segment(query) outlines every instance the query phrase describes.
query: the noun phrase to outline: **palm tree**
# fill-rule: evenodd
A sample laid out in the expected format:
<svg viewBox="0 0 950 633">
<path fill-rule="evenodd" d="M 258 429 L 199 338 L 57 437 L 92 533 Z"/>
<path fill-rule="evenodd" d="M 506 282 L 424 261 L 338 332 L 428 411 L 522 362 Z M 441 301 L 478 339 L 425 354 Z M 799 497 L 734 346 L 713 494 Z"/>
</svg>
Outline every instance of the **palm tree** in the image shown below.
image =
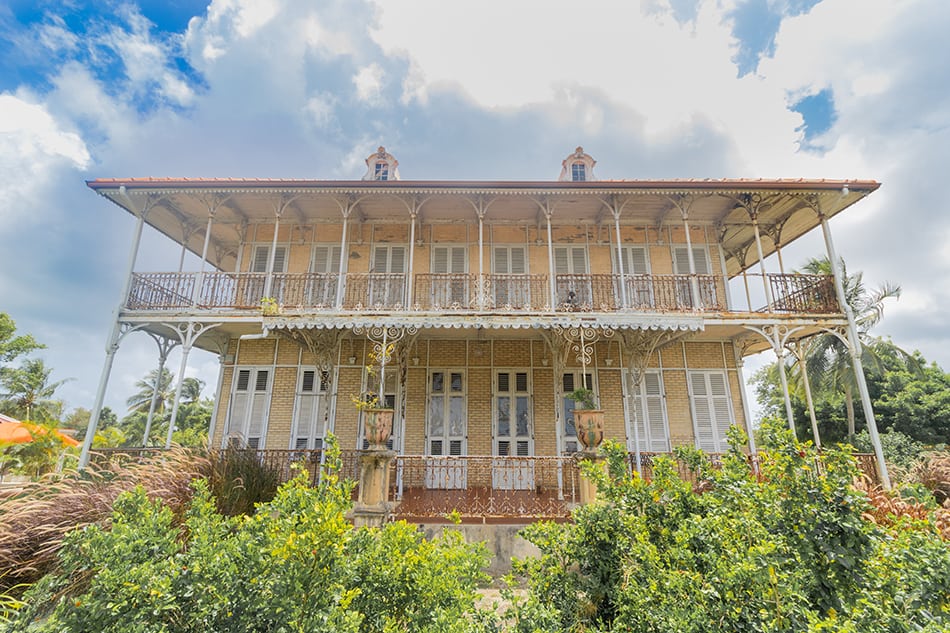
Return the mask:
<svg viewBox="0 0 950 633">
<path fill-rule="evenodd" d="M 201 397 L 201 393 L 205 385 L 204 381 L 193 377 L 186 377 L 182 382 L 181 400 L 185 403 L 197 402 Z"/>
<path fill-rule="evenodd" d="M 158 384 L 158 393 L 155 412 L 160 413 L 164 411 L 165 403 L 171 401 L 175 392 L 172 386 L 173 374 L 163 367 L 160 380 L 158 369 L 152 370 L 142 379 L 136 382 L 135 387 L 139 390 L 127 399 L 127 404 L 131 413 L 136 411 L 145 413 L 149 411 L 156 386 Z"/>
<path fill-rule="evenodd" d="M 4 368 L 0 375 L 0 379 L 4 392 L 0 395 L 3 399 L 2 407 L 5 412 L 26 420 L 41 422 L 54 422 L 61 412 L 62 402 L 53 399 L 54 392 L 67 380 L 53 382 L 49 381 L 53 369 L 46 367 L 42 359 L 26 359 L 18 369 Z"/>
<path fill-rule="evenodd" d="M 861 359 L 866 371 L 882 373 L 884 358 L 888 356 L 899 356 L 912 370 L 916 363 L 912 356 L 888 340 L 872 337 L 868 332 L 882 320 L 885 300 L 900 297 L 901 287 L 886 283 L 871 291 L 863 284 L 863 273 L 848 275 L 844 260 L 839 260 L 845 298 L 853 313 L 862 349 Z M 810 382 L 818 388 L 843 394 L 846 411 L 849 441 L 855 434 L 855 417 L 854 396 L 857 386 L 854 368 L 848 348 L 840 338 L 832 334 L 819 335 L 809 351 L 806 361 L 806 369 Z M 832 275 L 832 269 L 828 257 L 810 259 L 803 268 L 804 273 L 819 275 Z"/>
</svg>

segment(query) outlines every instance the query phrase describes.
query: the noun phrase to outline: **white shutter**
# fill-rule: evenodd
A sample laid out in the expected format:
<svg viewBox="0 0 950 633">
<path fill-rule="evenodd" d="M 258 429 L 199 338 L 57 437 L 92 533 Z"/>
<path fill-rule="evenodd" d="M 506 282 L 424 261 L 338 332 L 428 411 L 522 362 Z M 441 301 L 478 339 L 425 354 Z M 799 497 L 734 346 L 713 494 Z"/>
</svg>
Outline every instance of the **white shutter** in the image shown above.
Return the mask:
<svg viewBox="0 0 950 633">
<path fill-rule="evenodd" d="M 391 247 L 390 256 L 390 270 L 387 272 L 396 273 L 404 273 L 406 264 L 406 251 L 404 247 Z"/>
<path fill-rule="evenodd" d="M 557 247 L 554 249 L 555 269 L 555 274 L 570 274 L 570 266 L 568 253 L 568 249 L 565 247 Z"/>
<path fill-rule="evenodd" d="M 269 258 L 269 247 L 265 246 L 256 246 L 254 250 L 254 254 L 252 262 L 251 272 L 267 272 L 267 266 Z"/>
<path fill-rule="evenodd" d="M 727 449 L 726 432 L 731 424 L 731 408 L 727 382 L 725 373 L 720 371 L 706 372 L 690 372 L 690 384 L 692 391 L 698 447 L 708 452 L 721 452 Z"/>
<path fill-rule="evenodd" d="M 711 269 L 708 254 L 704 246 L 692 246 L 693 256 L 696 273 L 706 275 L 711 273 Z M 678 246 L 674 248 L 674 260 L 675 274 L 690 274 L 689 261 L 688 254 L 689 250 L 684 246 Z"/>
<path fill-rule="evenodd" d="M 319 245 L 314 247 L 312 264 L 311 265 L 311 272 L 318 273 L 338 273 L 340 264 L 341 250 L 339 246 Z"/>
<path fill-rule="evenodd" d="M 502 247 L 496 247 L 494 250 L 494 256 L 493 260 L 494 272 L 497 274 L 509 274 L 510 269 L 509 262 L 509 249 Z"/>
<path fill-rule="evenodd" d="M 513 247 L 510 250 L 511 263 L 510 268 L 510 274 L 525 274 L 527 269 L 525 251 L 524 247 Z"/>
<path fill-rule="evenodd" d="M 649 261 L 646 248 L 639 246 L 625 246 L 620 249 L 620 254 L 622 258 L 624 275 L 634 275 L 649 274 L 650 270 L 649 265 Z M 615 273 L 620 274 L 620 267 L 616 265 L 617 254 L 616 249 L 612 249 L 615 266 Z"/>
<path fill-rule="evenodd" d="M 466 249 L 463 247 L 451 247 L 451 256 L 450 260 L 451 264 L 451 273 L 464 273 L 466 266 Z"/>
<path fill-rule="evenodd" d="M 438 274 L 444 274 L 449 272 L 448 267 L 448 247 L 434 247 L 433 251 L 432 272 Z"/>
<path fill-rule="evenodd" d="M 649 450 L 656 452 L 664 452 L 669 451 L 668 425 L 666 420 L 663 404 L 660 376 L 658 372 L 649 372 L 644 375 L 643 387 L 645 403 L 645 418 L 649 431 Z"/>
<path fill-rule="evenodd" d="M 248 391 L 248 387 L 250 378 L 250 370 L 246 369 L 238 370 L 236 383 L 232 399 L 229 418 L 225 435 L 230 436 L 243 435 L 243 429 L 251 396 Z"/>
<path fill-rule="evenodd" d="M 384 273 L 389 272 L 388 261 L 389 250 L 385 247 L 376 247 L 374 253 L 373 272 L 378 273 Z"/>
<path fill-rule="evenodd" d="M 253 397 L 249 412 L 246 437 L 249 446 L 253 448 L 260 448 L 266 417 L 268 400 L 267 396 L 269 380 L 269 370 L 257 370 L 255 380 Z"/>
</svg>

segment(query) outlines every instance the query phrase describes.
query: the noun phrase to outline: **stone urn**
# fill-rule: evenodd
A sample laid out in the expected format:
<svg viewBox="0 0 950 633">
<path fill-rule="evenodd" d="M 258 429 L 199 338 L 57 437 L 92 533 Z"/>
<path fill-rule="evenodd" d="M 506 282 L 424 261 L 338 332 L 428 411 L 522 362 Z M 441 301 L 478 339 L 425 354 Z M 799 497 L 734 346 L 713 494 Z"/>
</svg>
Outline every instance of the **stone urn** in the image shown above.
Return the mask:
<svg viewBox="0 0 950 633">
<path fill-rule="evenodd" d="M 371 448 L 386 448 L 386 444 L 391 435 L 394 414 L 394 410 L 390 408 L 375 408 L 365 410 L 364 429 L 364 435 Z"/>
<path fill-rule="evenodd" d="M 577 438 L 586 450 L 596 450 L 602 442 L 604 438 L 604 411 L 599 409 L 576 409 L 573 411 Z"/>
</svg>

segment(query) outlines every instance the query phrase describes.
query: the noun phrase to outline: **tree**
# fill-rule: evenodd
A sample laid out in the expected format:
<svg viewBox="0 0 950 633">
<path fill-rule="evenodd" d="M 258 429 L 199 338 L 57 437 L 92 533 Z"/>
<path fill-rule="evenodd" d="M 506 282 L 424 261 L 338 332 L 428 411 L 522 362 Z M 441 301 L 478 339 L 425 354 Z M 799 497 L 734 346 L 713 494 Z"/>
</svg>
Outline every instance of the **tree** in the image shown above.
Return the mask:
<svg viewBox="0 0 950 633">
<path fill-rule="evenodd" d="M 5 363 L 9 362 L 20 356 L 45 347 L 45 346 L 39 343 L 30 335 L 26 335 L 14 336 L 16 330 L 16 326 L 14 320 L 7 314 L 0 311 L 0 368 Z"/>
<path fill-rule="evenodd" d="M 142 379 L 136 382 L 135 386 L 138 390 L 131 396 L 126 401 L 130 411 L 140 411 L 145 413 L 149 411 L 157 384 L 158 390 L 155 412 L 164 412 L 166 402 L 170 401 L 173 397 L 175 391 L 172 387 L 173 375 L 168 369 L 162 368 L 160 379 L 158 369 L 152 370 Z"/>
<path fill-rule="evenodd" d="M 862 361 L 867 371 L 880 371 L 883 353 L 898 354 L 908 358 L 908 354 L 892 343 L 872 338 L 868 332 L 883 318 L 884 302 L 890 298 L 899 298 L 901 291 L 899 286 L 886 283 L 871 291 L 864 284 L 863 273 L 848 274 L 843 258 L 839 263 L 845 298 L 853 313 L 862 349 Z M 847 346 L 839 337 L 832 334 L 825 334 L 818 337 L 809 352 L 806 362 L 806 369 L 810 383 L 819 390 L 843 393 L 849 439 L 854 437 L 856 429 L 854 399 L 857 386 L 853 363 Z M 802 269 L 804 273 L 819 275 L 832 275 L 830 259 L 824 258 L 811 258 Z"/>
<path fill-rule="evenodd" d="M 47 367 L 42 359 L 26 359 L 18 369 L 4 368 L 0 375 L 0 384 L 4 390 L 2 394 L 3 400 L 0 405 L 5 413 L 27 420 L 43 422 L 52 422 L 58 419 L 62 411 L 62 402 L 53 399 L 55 392 L 66 380 L 50 382 L 50 376 L 53 370 Z"/>
</svg>

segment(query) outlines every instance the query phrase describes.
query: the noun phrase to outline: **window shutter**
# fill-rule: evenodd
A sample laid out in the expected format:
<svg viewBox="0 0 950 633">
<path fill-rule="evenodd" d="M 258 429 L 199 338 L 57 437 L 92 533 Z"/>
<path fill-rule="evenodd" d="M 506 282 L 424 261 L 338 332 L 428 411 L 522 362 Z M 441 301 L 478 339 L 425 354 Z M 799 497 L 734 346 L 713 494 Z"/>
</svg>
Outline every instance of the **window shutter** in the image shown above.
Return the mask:
<svg viewBox="0 0 950 633">
<path fill-rule="evenodd" d="M 627 254 L 626 265 L 624 269 L 627 274 L 648 274 L 649 269 L 646 249 L 641 247 L 631 247 L 623 250 Z"/>
<path fill-rule="evenodd" d="M 659 374 L 650 372 L 644 376 L 645 411 L 646 415 L 645 419 L 649 426 L 650 445 L 649 450 L 657 452 L 665 452 L 669 450 L 669 446 L 666 422 L 664 416 L 660 378 Z"/>
<path fill-rule="evenodd" d="M 432 262 L 433 273 L 440 274 L 448 273 L 448 248 L 444 247 L 435 247 L 433 250 L 433 264 Z"/>
<path fill-rule="evenodd" d="M 451 260 L 452 268 L 450 272 L 455 273 L 465 273 L 465 247 L 453 247 L 451 250 Z"/>
<path fill-rule="evenodd" d="M 730 412 L 728 390 L 724 373 L 713 373 L 709 374 L 712 408 L 716 423 L 717 437 L 717 441 L 720 451 L 725 451 L 728 446 L 726 432 L 732 423 Z"/>
<path fill-rule="evenodd" d="M 250 370 L 244 369 L 239 370 L 237 384 L 236 390 L 240 391 L 246 391 L 248 390 L 250 375 Z"/>
<path fill-rule="evenodd" d="M 570 266 L 568 256 L 568 249 L 565 247 L 554 247 L 555 271 L 556 274 L 566 274 L 570 273 Z"/>
<path fill-rule="evenodd" d="M 388 249 L 384 247 L 376 247 L 374 253 L 373 273 L 383 273 L 388 272 Z"/>
<path fill-rule="evenodd" d="M 311 272 L 318 273 L 339 273 L 341 250 L 339 246 L 327 246 L 323 245 L 314 247 L 312 267 Z"/>
<path fill-rule="evenodd" d="M 494 266 L 494 272 L 497 274 L 509 274 L 510 269 L 508 259 L 508 249 L 499 247 L 494 248 L 494 258 L 493 262 Z"/>
<path fill-rule="evenodd" d="M 587 266 L 586 253 L 584 247 L 574 247 L 571 249 L 572 271 L 575 274 L 587 274 Z"/>
<path fill-rule="evenodd" d="M 275 254 L 273 272 L 285 272 L 286 268 L 286 247 L 282 246 L 278 246 L 276 249 Z"/>
<path fill-rule="evenodd" d="M 405 272 L 405 247 L 392 247 L 390 253 L 390 268 L 388 272 L 395 273 L 401 273 Z"/>
<path fill-rule="evenodd" d="M 251 272 L 267 272 L 267 267 L 269 256 L 269 247 L 265 246 L 255 246 Z"/>
<path fill-rule="evenodd" d="M 507 372 L 503 372 L 498 374 L 498 392 L 510 392 L 510 376 Z"/>
<path fill-rule="evenodd" d="M 695 269 L 697 274 L 711 274 L 711 269 L 707 253 L 705 247 L 701 246 L 694 246 L 692 249 Z M 688 249 L 684 246 L 678 246 L 674 248 L 674 262 L 676 274 L 690 274 Z"/>
<path fill-rule="evenodd" d="M 526 271 L 526 264 L 525 249 L 522 247 L 511 248 L 510 254 L 511 256 L 511 263 L 510 272 L 513 274 L 524 274 Z"/>
<path fill-rule="evenodd" d="M 516 391 L 521 392 L 528 392 L 527 377 L 527 372 L 518 372 L 515 374 L 516 382 Z"/>
<path fill-rule="evenodd" d="M 301 389 L 302 392 L 311 393 L 315 391 L 315 376 L 316 372 L 313 370 L 305 370 L 303 373 Z"/>
</svg>

